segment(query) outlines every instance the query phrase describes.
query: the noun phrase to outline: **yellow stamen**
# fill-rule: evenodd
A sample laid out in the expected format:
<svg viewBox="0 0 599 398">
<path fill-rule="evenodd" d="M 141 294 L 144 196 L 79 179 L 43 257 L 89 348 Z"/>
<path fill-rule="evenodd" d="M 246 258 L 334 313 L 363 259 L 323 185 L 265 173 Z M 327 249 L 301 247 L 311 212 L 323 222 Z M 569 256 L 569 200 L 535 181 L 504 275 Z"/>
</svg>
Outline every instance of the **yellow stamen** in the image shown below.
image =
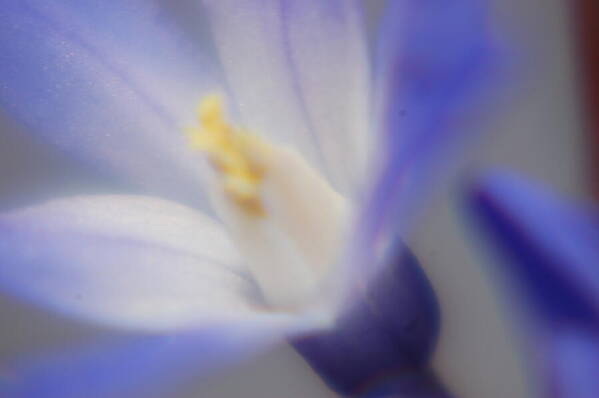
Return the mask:
<svg viewBox="0 0 599 398">
<path fill-rule="evenodd" d="M 221 176 L 223 189 L 226 195 L 248 214 L 256 216 L 264 216 L 264 209 L 260 197 L 260 186 L 264 173 L 264 157 L 271 148 L 256 136 L 231 125 L 224 117 L 222 99 L 217 95 L 209 95 L 200 102 L 197 111 L 197 115 L 199 126 L 188 130 L 191 146 L 206 153 L 211 163 Z"/>
</svg>

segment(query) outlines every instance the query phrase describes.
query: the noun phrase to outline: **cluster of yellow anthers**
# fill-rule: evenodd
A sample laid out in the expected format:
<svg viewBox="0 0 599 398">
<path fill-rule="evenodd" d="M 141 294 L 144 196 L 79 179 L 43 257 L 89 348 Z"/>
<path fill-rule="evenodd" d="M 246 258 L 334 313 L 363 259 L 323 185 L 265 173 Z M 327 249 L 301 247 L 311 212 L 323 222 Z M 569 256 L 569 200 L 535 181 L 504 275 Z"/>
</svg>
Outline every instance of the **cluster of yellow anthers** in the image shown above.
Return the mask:
<svg viewBox="0 0 599 398">
<path fill-rule="evenodd" d="M 188 129 L 191 146 L 206 153 L 210 162 L 221 177 L 221 181 L 225 194 L 245 212 L 255 216 L 264 216 L 264 209 L 261 202 L 259 189 L 265 170 L 264 160 L 269 150 L 269 146 L 259 138 L 240 128 L 233 126 L 224 118 L 223 105 L 221 97 L 217 95 L 209 95 L 202 100 L 197 108 L 198 127 Z"/>
</svg>

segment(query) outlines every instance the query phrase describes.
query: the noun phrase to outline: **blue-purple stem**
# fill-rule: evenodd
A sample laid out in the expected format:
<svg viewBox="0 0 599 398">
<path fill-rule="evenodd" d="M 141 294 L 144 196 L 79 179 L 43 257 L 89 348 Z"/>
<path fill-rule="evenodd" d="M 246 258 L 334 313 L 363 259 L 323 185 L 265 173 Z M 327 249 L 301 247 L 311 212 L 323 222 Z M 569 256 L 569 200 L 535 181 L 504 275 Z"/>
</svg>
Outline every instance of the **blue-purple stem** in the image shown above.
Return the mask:
<svg viewBox="0 0 599 398">
<path fill-rule="evenodd" d="M 290 341 L 295 348 L 332 389 L 346 396 L 372 396 L 364 394 L 382 385 L 392 385 L 399 389 L 414 389 L 414 397 L 450 397 L 428 370 L 428 361 L 437 341 L 440 320 L 439 307 L 432 288 L 415 257 L 398 239 L 385 256 L 386 265 L 370 282 L 364 281 L 365 288 L 355 288 L 344 310 L 340 313 L 333 328 Z M 402 392 L 398 390 L 389 394 Z"/>
</svg>

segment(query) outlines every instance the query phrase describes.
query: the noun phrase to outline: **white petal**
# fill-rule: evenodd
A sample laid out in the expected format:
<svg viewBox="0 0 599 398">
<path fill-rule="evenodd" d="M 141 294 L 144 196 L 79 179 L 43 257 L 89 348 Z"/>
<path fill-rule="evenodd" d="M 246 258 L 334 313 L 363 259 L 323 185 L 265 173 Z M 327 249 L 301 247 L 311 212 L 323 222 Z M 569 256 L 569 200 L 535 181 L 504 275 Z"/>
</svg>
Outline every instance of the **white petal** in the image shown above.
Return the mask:
<svg viewBox="0 0 599 398">
<path fill-rule="evenodd" d="M 220 320 L 255 314 L 261 305 L 255 287 L 240 265 L 241 261 L 219 226 L 202 214 L 180 205 L 159 199 L 128 196 L 98 196 L 66 199 L 0 216 L 0 285 L 12 292 L 70 315 L 121 326 L 155 329 L 189 326 L 212 319 Z"/>
<path fill-rule="evenodd" d="M 0 44 L 0 105 L 5 113 L 23 125 L 27 131 L 68 154 L 79 158 L 104 173 L 136 184 L 149 192 L 197 203 L 201 197 L 197 161 L 188 148 L 183 129 L 193 118 L 197 100 L 217 86 L 215 74 L 200 38 L 191 34 L 162 0 L 132 0 L 125 2 L 90 1 L 52 2 L 39 0 L 4 2 L 0 11 L 0 36 L 4 38 Z"/>
<path fill-rule="evenodd" d="M 351 0 L 320 1 L 260 0 L 245 1 L 227 0 L 205 0 L 210 17 L 216 45 L 243 123 L 256 132 L 295 147 L 314 164 L 324 168 L 336 188 L 346 192 L 361 175 L 368 146 L 366 136 L 368 109 L 369 71 L 366 47 L 359 7 Z"/>
</svg>

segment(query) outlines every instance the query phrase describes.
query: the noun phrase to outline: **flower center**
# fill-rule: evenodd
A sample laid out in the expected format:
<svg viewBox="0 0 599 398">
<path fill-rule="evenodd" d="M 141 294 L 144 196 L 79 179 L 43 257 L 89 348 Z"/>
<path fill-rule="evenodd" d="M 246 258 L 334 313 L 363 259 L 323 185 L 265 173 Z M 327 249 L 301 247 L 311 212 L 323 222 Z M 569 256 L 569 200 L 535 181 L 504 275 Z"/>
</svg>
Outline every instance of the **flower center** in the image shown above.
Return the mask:
<svg viewBox="0 0 599 398">
<path fill-rule="evenodd" d="M 249 214 L 257 216 L 264 216 L 264 210 L 259 197 L 259 186 L 264 173 L 263 159 L 267 156 L 270 146 L 263 142 L 256 136 L 232 126 L 224 120 L 222 109 L 222 100 L 216 95 L 210 95 L 203 100 L 198 108 L 198 120 L 201 128 L 190 129 L 191 144 L 193 148 L 204 151 L 215 169 L 221 176 L 223 188 L 229 199 L 235 202 Z"/>
<path fill-rule="evenodd" d="M 323 281 L 328 275 L 336 259 L 349 214 L 347 201 L 340 195 L 294 150 L 276 145 L 231 124 L 224 117 L 222 101 L 217 95 L 209 95 L 198 106 L 198 118 L 199 126 L 190 130 L 191 145 L 205 154 L 214 171 L 214 183 L 211 188 L 212 203 L 226 226 L 232 239 L 243 257 L 269 305 L 278 309 L 296 310 L 310 304 L 317 299 Z"/>
</svg>

